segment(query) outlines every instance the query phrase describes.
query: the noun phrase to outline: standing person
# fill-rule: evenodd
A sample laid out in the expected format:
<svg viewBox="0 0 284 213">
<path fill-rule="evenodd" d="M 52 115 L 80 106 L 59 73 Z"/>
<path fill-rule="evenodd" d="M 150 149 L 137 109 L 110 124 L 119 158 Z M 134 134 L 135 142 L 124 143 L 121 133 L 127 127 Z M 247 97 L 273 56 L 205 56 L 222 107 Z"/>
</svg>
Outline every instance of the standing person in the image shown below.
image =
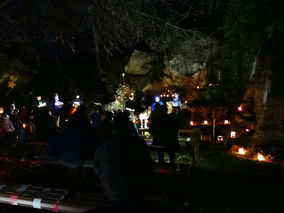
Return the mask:
<svg viewBox="0 0 284 213">
<path fill-rule="evenodd" d="M 75 97 L 75 98 L 72 102 L 72 107 L 78 109 L 82 104 L 83 106 L 83 101 L 81 100 L 80 95 L 77 94 Z"/>
<path fill-rule="evenodd" d="M 139 212 L 140 209 L 139 204 L 147 195 L 149 188 L 149 183 L 151 183 L 151 177 L 153 170 L 153 163 L 151 158 L 145 141 L 132 134 L 132 124 L 124 113 L 122 113 L 116 116 L 114 121 L 111 135 L 108 139 L 98 146 L 95 155 L 95 162 L 94 167 L 102 185 L 104 192 L 108 199 L 112 202 L 113 206 L 120 210 L 126 210 L 134 212 Z"/>
<path fill-rule="evenodd" d="M 62 142 L 61 160 L 62 164 L 68 166 L 72 168 L 82 168 L 85 160 L 93 159 L 94 154 L 95 150 L 95 142 L 94 133 L 88 118 L 87 114 L 82 107 L 77 110 L 74 114 L 70 116 L 70 118 L 65 127 L 63 131 Z"/>
<path fill-rule="evenodd" d="M 14 126 L 10 119 L 8 114 L 4 114 L 2 117 L 2 125 L 1 123 L 2 130 L 5 135 L 3 140 L 4 144 L 8 146 L 8 147 L 16 142 L 16 135 Z"/>
<path fill-rule="evenodd" d="M 26 122 L 27 120 L 27 111 L 25 106 L 23 106 L 20 111 L 20 118 L 22 122 Z"/>
<path fill-rule="evenodd" d="M 18 137 L 18 141 L 20 144 L 24 144 L 23 143 L 28 141 L 27 137 L 26 136 L 25 131 L 22 125 L 22 123 L 20 119 L 19 109 L 15 109 L 14 112 L 14 119 L 13 124 L 15 128 L 16 133 Z"/>
<path fill-rule="evenodd" d="M 91 122 L 93 127 L 95 128 L 99 128 L 101 124 L 101 119 L 102 121 L 100 111 L 100 107 L 96 106 L 94 109 L 94 111 L 91 116 Z"/>
<path fill-rule="evenodd" d="M 159 96 L 156 96 L 155 98 L 155 102 L 153 103 L 151 107 L 151 111 L 154 111 L 156 107 L 156 105 L 157 103 L 162 106 L 163 105 L 164 105 L 162 101 L 161 101 Z"/>
<path fill-rule="evenodd" d="M 173 168 L 175 165 L 175 152 L 177 151 L 178 145 L 178 125 L 175 116 L 172 114 L 167 114 L 167 107 L 164 105 L 160 107 L 160 113 L 151 122 L 149 129 L 150 134 L 153 135 L 153 142 L 152 144 L 156 146 L 161 146 L 165 148 L 165 149 L 168 153 L 170 159 L 170 163 Z M 158 152 L 159 162 L 162 166 L 164 163 L 164 150 L 163 152 L 162 150 Z"/>
<path fill-rule="evenodd" d="M 54 116 L 55 118 L 56 124 L 59 128 L 60 124 L 60 118 L 61 110 L 64 104 L 61 100 L 60 102 L 59 95 L 56 93 L 54 93 L 54 100 L 52 102 L 50 108 L 51 106 L 51 112 Z"/>
</svg>

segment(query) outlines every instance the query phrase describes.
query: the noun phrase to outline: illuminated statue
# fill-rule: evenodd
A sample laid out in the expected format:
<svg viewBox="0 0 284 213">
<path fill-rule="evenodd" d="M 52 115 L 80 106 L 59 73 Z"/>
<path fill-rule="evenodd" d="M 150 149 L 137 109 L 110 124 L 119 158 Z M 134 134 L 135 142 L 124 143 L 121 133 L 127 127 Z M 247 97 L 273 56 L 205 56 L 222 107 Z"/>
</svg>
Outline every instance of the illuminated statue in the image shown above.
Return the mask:
<svg viewBox="0 0 284 213">
<path fill-rule="evenodd" d="M 76 95 L 76 96 L 72 103 L 72 107 L 76 108 L 76 109 L 80 107 L 83 103 L 84 102 L 80 99 L 80 95 Z"/>
<path fill-rule="evenodd" d="M 157 103 L 159 103 L 162 107 L 163 103 L 162 101 L 161 101 L 159 96 L 156 96 L 155 98 L 155 102 L 152 104 L 151 109 L 153 112 L 155 109 L 156 102 Z"/>
</svg>

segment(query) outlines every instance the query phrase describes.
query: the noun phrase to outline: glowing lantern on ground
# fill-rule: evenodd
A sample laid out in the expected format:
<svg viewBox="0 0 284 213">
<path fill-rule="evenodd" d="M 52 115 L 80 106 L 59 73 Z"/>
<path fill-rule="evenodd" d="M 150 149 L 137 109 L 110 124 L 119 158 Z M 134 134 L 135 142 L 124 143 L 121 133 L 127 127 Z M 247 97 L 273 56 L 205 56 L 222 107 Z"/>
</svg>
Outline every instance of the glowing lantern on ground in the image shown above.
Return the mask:
<svg viewBox="0 0 284 213">
<path fill-rule="evenodd" d="M 263 155 L 259 153 L 257 155 L 257 160 L 260 161 L 265 161 L 265 159 Z"/>
<path fill-rule="evenodd" d="M 2 107 L 0 107 L 0 115 L 4 113 L 4 108 Z"/>
<path fill-rule="evenodd" d="M 224 120 L 224 124 L 227 125 L 230 123 L 228 120 Z"/>
<path fill-rule="evenodd" d="M 231 131 L 230 134 L 231 139 L 232 138 L 236 138 L 236 132 L 235 131 Z"/>
<path fill-rule="evenodd" d="M 217 141 L 219 142 L 223 142 L 224 141 L 224 137 L 222 136 L 217 136 Z"/>
<path fill-rule="evenodd" d="M 208 121 L 206 120 L 204 120 L 203 124 L 206 125 L 208 125 Z"/>
<path fill-rule="evenodd" d="M 238 154 L 243 155 L 247 154 L 246 153 L 246 150 L 245 149 L 241 147 L 241 148 L 238 149 Z"/>
<path fill-rule="evenodd" d="M 190 125 L 193 126 L 194 124 L 194 122 L 192 121 L 190 121 Z"/>
</svg>

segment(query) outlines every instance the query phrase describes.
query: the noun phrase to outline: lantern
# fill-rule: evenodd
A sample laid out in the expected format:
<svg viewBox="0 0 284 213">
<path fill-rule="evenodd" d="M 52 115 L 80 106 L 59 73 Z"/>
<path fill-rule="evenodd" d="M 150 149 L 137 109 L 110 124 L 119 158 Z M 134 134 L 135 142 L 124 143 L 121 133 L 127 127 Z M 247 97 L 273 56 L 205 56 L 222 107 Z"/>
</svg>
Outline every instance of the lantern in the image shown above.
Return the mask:
<svg viewBox="0 0 284 213">
<path fill-rule="evenodd" d="M 192 121 L 190 121 L 190 125 L 193 126 L 194 124 L 194 122 Z"/>
<path fill-rule="evenodd" d="M 217 136 L 217 141 L 219 142 L 223 142 L 224 141 L 224 137 L 222 136 Z"/>
<path fill-rule="evenodd" d="M 231 131 L 230 134 L 231 139 L 232 138 L 236 138 L 236 132 L 235 131 Z"/>
<path fill-rule="evenodd" d="M 2 107 L 0 107 L 0 115 L 4 113 L 4 108 Z"/>
<path fill-rule="evenodd" d="M 204 120 L 203 124 L 206 125 L 208 125 L 208 121 L 206 120 Z"/>
</svg>

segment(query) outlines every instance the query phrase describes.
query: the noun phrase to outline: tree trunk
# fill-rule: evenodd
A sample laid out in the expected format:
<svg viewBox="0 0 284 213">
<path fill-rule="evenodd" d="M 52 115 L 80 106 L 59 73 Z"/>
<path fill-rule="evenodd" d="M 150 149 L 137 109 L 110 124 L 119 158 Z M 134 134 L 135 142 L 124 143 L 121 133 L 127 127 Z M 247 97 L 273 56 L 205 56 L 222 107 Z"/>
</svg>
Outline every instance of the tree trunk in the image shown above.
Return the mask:
<svg viewBox="0 0 284 213">
<path fill-rule="evenodd" d="M 95 51 L 95 55 L 96 65 L 97 71 L 98 73 L 102 73 L 102 69 L 100 60 L 100 56 L 99 53 L 100 55 L 99 44 L 99 39 L 98 32 L 95 26 L 93 28 L 94 43 Z"/>
</svg>

